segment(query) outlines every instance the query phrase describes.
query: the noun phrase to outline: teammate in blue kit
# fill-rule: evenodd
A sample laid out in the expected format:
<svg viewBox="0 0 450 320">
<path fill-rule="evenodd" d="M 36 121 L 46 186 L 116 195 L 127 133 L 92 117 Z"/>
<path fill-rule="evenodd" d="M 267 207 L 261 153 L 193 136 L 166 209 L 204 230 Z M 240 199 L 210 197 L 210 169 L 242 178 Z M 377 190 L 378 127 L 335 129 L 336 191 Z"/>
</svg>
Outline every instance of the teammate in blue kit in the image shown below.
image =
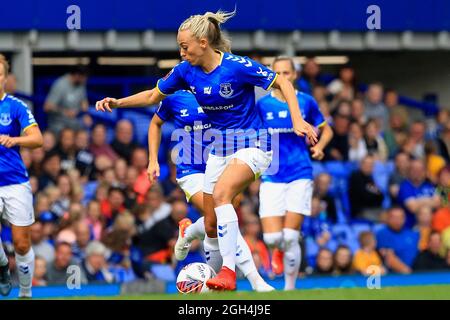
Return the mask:
<svg viewBox="0 0 450 320">
<path fill-rule="evenodd" d="M 142 92 L 122 99 L 106 98 L 97 102 L 96 109 L 110 112 L 112 107 L 124 107 L 155 104 L 163 100 L 165 96 L 182 89 L 191 91 L 199 104 L 208 116 L 214 129 L 221 133 L 214 137 L 214 146 L 207 162 L 204 183 L 204 201 L 205 227 L 207 235 L 213 239 L 217 232 L 220 252 L 223 259 L 223 266 L 217 276 L 207 281 L 207 286 L 212 289 L 221 290 L 234 290 L 236 286 L 236 275 L 235 271 L 238 233 L 238 219 L 232 203 L 233 198 L 252 181 L 269 167 L 272 155 L 269 135 L 262 128 L 262 123 L 255 105 L 254 87 L 259 86 L 267 90 L 273 86 L 280 89 L 288 103 L 293 125 L 293 133 L 303 136 L 307 135 L 311 143 L 317 142 L 317 135 L 313 128 L 302 118 L 292 83 L 283 77 L 279 77 L 268 68 L 250 59 L 230 54 L 230 41 L 224 38 L 219 25 L 236 14 L 220 12 L 214 13 L 208 12 L 203 15 L 194 15 L 183 22 L 179 29 L 177 39 L 183 61 L 172 69 L 165 77 L 159 80 L 155 89 Z"/>
<path fill-rule="evenodd" d="M 150 158 L 148 170 L 150 182 L 153 182 L 160 172 L 158 161 L 158 154 L 161 138 L 161 127 L 165 121 L 173 121 L 176 128 L 173 135 L 182 140 L 175 146 L 178 156 L 175 161 L 177 172 L 177 182 L 186 195 L 187 201 L 193 203 L 203 214 L 203 188 L 206 165 L 204 157 L 209 151 L 208 144 L 203 140 L 203 136 L 211 127 L 211 123 L 191 92 L 185 90 L 181 90 L 163 100 L 152 119 L 149 129 L 148 137 Z M 192 224 L 191 219 L 185 218 L 179 222 L 179 235 L 174 249 L 176 259 L 180 261 L 185 259 L 189 251 L 191 242 L 195 239 L 204 240 L 204 246 L 207 262 L 217 273 L 222 265 L 222 258 L 217 245 L 210 245 L 211 240 L 205 236 L 204 218 L 202 217 Z M 250 249 L 240 233 L 238 237 L 238 248 L 237 265 L 248 279 L 256 292 L 275 290 L 264 281 L 257 271 Z"/>
<path fill-rule="evenodd" d="M 31 298 L 31 290 L 34 267 L 34 253 L 31 247 L 30 232 L 30 227 L 34 222 L 33 197 L 27 171 L 20 155 L 20 147 L 37 148 L 42 146 L 43 140 L 40 130 L 31 112 L 23 102 L 16 98 L 5 93 L 5 85 L 9 69 L 9 65 L 4 56 L 0 54 L 0 217 L 11 224 L 14 248 L 19 280 L 19 298 Z M 12 287 L 8 261 L 0 239 L 0 294 L 8 296 Z"/>
<path fill-rule="evenodd" d="M 310 215 L 313 189 L 313 182 L 311 157 L 316 160 L 321 160 L 324 155 L 323 150 L 331 139 L 333 134 L 331 129 L 324 119 L 314 98 L 309 95 L 296 91 L 298 101 L 303 118 L 321 131 L 320 140 L 313 146 L 309 146 L 303 138 L 297 136 L 293 131 L 288 105 L 280 90 L 276 89 L 258 101 L 257 106 L 266 128 L 271 132 L 279 135 L 279 156 L 273 158 L 273 164 L 278 167 L 278 173 L 271 175 L 263 175 L 260 190 L 260 216 L 262 224 L 264 240 L 270 249 L 272 247 L 272 268 L 275 273 L 280 274 L 284 271 L 285 277 L 285 290 L 295 289 L 295 283 L 297 278 L 301 260 L 300 237 L 299 231 L 303 220 L 303 215 Z M 273 70 L 293 83 L 296 79 L 296 73 L 293 59 L 286 57 L 278 57 L 273 63 Z"/>
</svg>

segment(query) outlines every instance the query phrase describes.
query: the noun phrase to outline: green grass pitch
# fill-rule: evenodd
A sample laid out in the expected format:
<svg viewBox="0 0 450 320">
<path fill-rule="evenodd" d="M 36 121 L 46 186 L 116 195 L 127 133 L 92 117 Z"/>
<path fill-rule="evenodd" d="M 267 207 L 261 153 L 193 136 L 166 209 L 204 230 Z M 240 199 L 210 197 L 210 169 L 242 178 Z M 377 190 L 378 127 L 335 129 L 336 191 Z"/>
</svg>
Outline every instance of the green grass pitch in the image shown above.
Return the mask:
<svg viewBox="0 0 450 320">
<path fill-rule="evenodd" d="M 157 294 L 135 295 L 125 295 L 113 297 L 80 297 L 77 299 L 104 299 L 143 300 L 404 300 L 402 299 L 411 300 L 450 300 L 450 285 L 428 285 L 424 286 L 383 287 L 379 289 L 355 288 L 311 289 L 299 290 L 286 292 L 282 291 L 278 291 L 267 293 L 258 293 L 245 291 L 237 292 L 216 292 L 212 293 L 183 295 L 179 294 Z"/>
</svg>

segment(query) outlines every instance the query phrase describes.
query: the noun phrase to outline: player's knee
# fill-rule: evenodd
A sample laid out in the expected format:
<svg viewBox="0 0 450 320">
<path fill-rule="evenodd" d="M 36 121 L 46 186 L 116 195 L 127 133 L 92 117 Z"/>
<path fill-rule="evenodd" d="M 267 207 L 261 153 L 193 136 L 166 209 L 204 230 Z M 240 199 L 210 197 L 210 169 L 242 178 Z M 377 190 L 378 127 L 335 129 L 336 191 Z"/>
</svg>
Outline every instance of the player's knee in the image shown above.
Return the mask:
<svg viewBox="0 0 450 320">
<path fill-rule="evenodd" d="M 216 185 L 216 186 L 213 192 L 213 198 L 215 207 L 231 203 L 233 197 L 229 189 L 224 186 L 220 185 Z"/>
<path fill-rule="evenodd" d="M 17 254 L 22 255 L 26 255 L 29 251 L 31 247 L 31 246 L 30 242 L 25 239 L 22 239 L 14 241 L 14 249 Z"/>
<path fill-rule="evenodd" d="M 285 247 L 287 248 L 293 245 L 298 245 L 300 238 L 300 232 L 297 230 L 286 228 L 284 228 L 283 231 L 283 239 Z"/>
<path fill-rule="evenodd" d="M 263 234 L 264 241 L 269 248 L 280 248 L 283 240 L 283 234 L 280 230 L 280 232 L 276 232 L 266 233 Z"/>
</svg>

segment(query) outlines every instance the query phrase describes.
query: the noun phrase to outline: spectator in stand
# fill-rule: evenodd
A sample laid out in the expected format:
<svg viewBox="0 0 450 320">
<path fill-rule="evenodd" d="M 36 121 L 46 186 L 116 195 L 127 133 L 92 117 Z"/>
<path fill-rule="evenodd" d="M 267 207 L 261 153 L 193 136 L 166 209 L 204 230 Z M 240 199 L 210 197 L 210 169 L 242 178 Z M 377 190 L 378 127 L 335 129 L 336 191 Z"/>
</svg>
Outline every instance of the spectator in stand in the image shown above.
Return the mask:
<svg viewBox="0 0 450 320">
<path fill-rule="evenodd" d="M 373 173 L 374 159 L 370 156 L 366 156 L 361 162 L 360 169 L 351 174 L 349 182 L 349 194 L 351 206 L 351 214 L 353 218 L 361 218 L 369 220 L 369 221 L 378 222 L 382 209 L 383 194 L 376 185 L 373 178 Z"/>
<path fill-rule="evenodd" d="M 151 263 L 162 264 L 170 263 L 174 245 L 178 236 L 178 222 L 185 218 L 188 212 L 188 205 L 183 201 L 176 200 L 172 205 L 170 215 L 156 223 L 153 227 L 135 237 L 135 245 L 141 250 L 146 261 Z"/>
<path fill-rule="evenodd" d="M 420 160 L 412 160 L 410 166 L 408 178 L 400 184 L 398 198 L 400 203 L 407 213 L 406 227 L 412 227 L 415 223 L 416 219 L 415 216 L 421 207 L 427 206 L 434 210 L 440 206 L 440 197 L 435 192 L 436 188 L 431 183 L 426 180 L 426 171 L 424 162 Z"/>
<path fill-rule="evenodd" d="M 392 199 L 395 204 L 399 204 L 398 201 L 398 195 L 401 184 L 408 178 L 410 163 L 410 157 L 407 153 L 401 152 L 395 156 L 395 168 L 394 170 L 389 178 L 389 193 Z"/>
<path fill-rule="evenodd" d="M 54 260 L 55 252 L 54 247 L 49 243 L 49 239 L 45 237 L 43 230 L 43 225 L 41 221 L 36 221 L 31 227 L 31 239 L 32 247 L 34 251 L 36 256 L 40 256 L 43 259 L 48 263 L 52 262 Z"/>
<path fill-rule="evenodd" d="M 367 119 L 365 112 L 364 106 L 364 102 L 361 98 L 356 98 L 352 100 L 351 105 L 351 114 L 352 120 L 362 126 L 366 125 Z"/>
<path fill-rule="evenodd" d="M 36 254 L 35 259 L 35 263 L 33 277 L 32 282 L 32 286 L 47 286 L 46 274 L 47 272 L 47 261 L 43 258 Z"/>
<path fill-rule="evenodd" d="M 101 208 L 102 214 L 105 218 L 109 225 L 116 217 L 118 215 L 124 212 L 126 209 L 124 205 L 125 199 L 125 193 L 121 188 L 117 187 L 110 187 L 108 191 L 108 198 L 101 202 Z"/>
<path fill-rule="evenodd" d="M 46 154 L 42 164 L 43 170 L 42 174 L 39 178 L 39 189 L 42 190 L 46 188 L 47 186 L 56 185 L 59 176 L 61 172 L 61 159 L 57 152 L 52 151 Z"/>
<path fill-rule="evenodd" d="M 428 244 L 427 245 L 427 249 L 421 252 L 417 257 L 412 268 L 416 271 L 420 271 L 427 270 L 427 271 L 434 270 L 443 270 L 447 268 L 446 260 L 440 256 L 439 252 L 441 248 L 442 243 L 441 239 L 441 235 L 437 232 L 432 232 L 429 236 Z"/>
<path fill-rule="evenodd" d="M 84 209 L 82 205 L 78 203 L 72 203 L 70 206 L 69 211 L 64 214 L 60 219 L 59 230 L 56 236 L 56 242 L 65 242 L 74 245 L 77 239 L 76 236 L 76 231 L 75 229 L 78 222 L 84 219 L 84 214 L 83 209 Z"/>
<path fill-rule="evenodd" d="M 445 159 L 448 164 L 450 161 L 450 120 L 448 120 L 444 125 L 439 136 L 437 140 L 439 147 L 440 153 Z"/>
<path fill-rule="evenodd" d="M 333 274 L 338 275 L 346 275 L 354 273 L 354 271 L 352 268 L 352 260 L 353 260 L 351 251 L 349 247 L 345 245 L 340 245 L 336 250 L 334 254 L 334 267 Z"/>
<path fill-rule="evenodd" d="M 318 253 L 316 257 L 316 263 L 313 274 L 318 275 L 331 275 L 333 272 L 333 254 L 331 250 L 325 248 L 321 248 Z"/>
<path fill-rule="evenodd" d="M 82 178 L 81 182 L 85 182 L 88 180 L 95 180 L 95 173 L 94 156 L 89 150 L 89 133 L 85 130 L 77 130 L 75 137 L 75 148 L 76 152 L 75 161 L 75 168 L 79 171 Z"/>
<path fill-rule="evenodd" d="M 432 226 L 431 228 L 433 212 L 429 207 L 425 206 L 420 208 L 419 208 L 418 212 L 416 216 L 417 218 L 417 222 L 414 228 L 414 230 L 418 232 L 420 236 L 418 248 L 421 251 L 427 250 L 429 238 L 432 231 Z"/>
<path fill-rule="evenodd" d="M 131 167 L 127 167 L 126 180 L 125 191 L 126 199 L 125 203 L 127 208 L 133 208 L 138 203 L 137 200 L 137 192 L 135 191 L 136 183 L 138 175 L 138 172 L 136 168 L 129 166 Z"/>
<path fill-rule="evenodd" d="M 164 198 L 161 186 L 158 184 L 154 184 L 150 189 L 147 194 L 145 203 L 148 205 L 152 213 L 152 218 L 151 218 L 154 224 L 168 217 L 172 209 L 170 204 L 166 202 L 165 198 Z M 148 225 L 148 222 L 145 224 Z"/>
<path fill-rule="evenodd" d="M 43 145 L 42 147 L 46 153 L 51 151 L 52 150 L 56 147 L 57 141 L 56 135 L 52 132 L 48 130 L 47 130 L 43 132 Z"/>
<path fill-rule="evenodd" d="M 406 219 L 404 210 L 399 207 L 393 207 L 388 210 L 387 222 L 385 226 L 377 232 L 376 236 L 378 249 L 384 261 L 386 267 L 393 272 L 407 274 L 412 273 L 412 266 L 417 255 L 418 251 L 419 234 L 417 232 L 405 227 L 405 223 Z"/>
<path fill-rule="evenodd" d="M 106 131 L 106 127 L 101 123 L 97 123 L 92 130 L 92 139 L 91 144 L 88 150 L 96 157 L 102 156 L 106 156 L 110 161 L 115 162 L 118 158 L 118 156 L 107 141 Z"/>
<path fill-rule="evenodd" d="M 261 227 L 259 219 L 255 214 L 246 217 L 244 224 L 243 236 L 248 245 L 253 257 L 256 266 L 260 274 L 267 276 L 271 274 L 271 262 L 270 258 L 269 251 L 265 244 L 261 239 Z"/>
<path fill-rule="evenodd" d="M 393 158 L 396 154 L 402 150 L 403 145 L 407 142 L 408 138 L 408 133 L 409 129 L 408 125 L 400 115 L 394 113 L 390 115 L 389 126 L 383 133 L 383 136 L 388 149 L 389 158 Z"/>
<path fill-rule="evenodd" d="M 105 226 L 105 221 L 104 217 L 101 212 L 101 210 L 100 203 L 96 200 L 92 200 L 88 203 L 87 208 L 87 213 L 86 222 L 92 234 L 93 239 L 95 240 L 99 240 L 101 239 L 102 231 Z"/>
<path fill-rule="evenodd" d="M 309 57 L 306 61 L 303 66 L 301 71 L 301 75 L 297 82 L 299 90 L 312 96 L 313 89 L 316 85 L 321 84 L 319 78 L 320 71 L 320 67 L 315 61 L 314 57 Z"/>
<path fill-rule="evenodd" d="M 355 96 L 357 91 L 355 73 L 353 67 L 348 64 L 342 66 L 339 72 L 339 78 L 335 79 L 328 84 L 327 88 L 327 92 L 332 95 L 335 99 L 339 100 L 344 99 L 352 100 Z"/>
<path fill-rule="evenodd" d="M 77 118 L 81 112 L 87 112 L 89 104 L 87 98 L 86 84 L 87 78 L 87 69 L 83 66 L 76 66 L 67 74 L 57 79 L 52 85 L 44 105 L 44 110 L 48 116 L 48 122 L 50 130 L 57 133 L 63 128 L 71 128 L 75 130 L 79 129 L 81 126 L 80 122 Z"/>
<path fill-rule="evenodd" d="M 134 190 L 137 194 L 137 203 L 142 203 L 144 200 L 147 193 L 151 186 L 149 181 L 147 171 L 148 159 L 148 154 L 146 149 L 142 148 L 138 148 L 133 151 L 132 156 L 131 165 L 138 171 L 138 176 L 135 182 L 134 186 Z"/>
<path fill-rule="evenodd" d="M 72 274 L 67 272 L 70 265 L 71 266 L 78 266 L 73 260 L 72 253 L 72 249 L 71 244 L 65 242 L 61 242 L 56 244 L 55 251 L 55 258 L 53 262 L 47 265 L 47 276 L 48 284 L 51 285 L 59 284 L 60 285 L 66 285 L 69 277 Z M 81 272 L 81 277 L 80 282 L 85 285 L 87 282 L 84 272 Z"/>
<path fill-rule="evenodd" d="M 407 141 L 402 147 L 402 150 L 408 153 L 413 157 L 419 159 L 425 159 L 425 142 L 426 126 L 424 122 L 420 121 L 414 121 L 411 125 Z"/>
<path fill-rule="evenodd" d="M 59 217 L 62 217 L 69 209 L 71 203 L 72 191 L 72 187 L 70 179 L 68 175 L 64 174 L 58 176 L 57 185 L 58 189 L 60 192 L 59 196 L 53 203 L 50 208 L 50 211 L 55 214 Z"/>
<path fill-rule="evenodd" d="M 46 154 L 43 148 L 42 147 L 40 148 L 36 148 L 31 150 L 31 158 L 32 162 L 31 166 L 29 170 L 29 175 L 38 177 L 41 175 L 42 171 L 42 165 L 44 158 Z"/>
<path fill-rule="evenodd" d="M 130 162 L 133 151 L 139 146 L 133 140 L 134 133 L 133 126 L 130 120 L 125 119 L 121 119 L 123 120 L 118 121 L 116 125 L 115 135 L 114 139 L 111 144 L 113 149 L 120 157 L 125 159 L 129 164 Z"/>
<path fill-rule="evenodd" d="M 357 122 L 353 122 L 350 124 L 349 135 L 349 153 L 348 157 L 349 161 L 360 162 L 368 153 L 365 140 L 362 126 Z"/>
<path fill-rule="evenodd" d="M 364 138 L 368 154 L 374 157 L 374 159 L 380 161 L 385 162 L 388 157 L 388 150 L 386 145 L 380 133 L 377 121 L 369 119 L 365 126 L 364 131 Z"/>
<path fill-rule="evenodd" d="M 86 257 L 82 263 L 82 267 L 83 273 L 86 277 L 88 283 L 91 284 L 113 283 L 115 279 L 112 273 L 108 269 L 107 258 L 107 249 L 101 242 L 97 241 L 91 241 L 86 248 Z"/>
<path fill-rule="evenodd" d="M 357 250 L 353 258 L 353 269 L 359 272 L 364 275 L 369 275 L 373 274 L 374 270 L 372 269 L 374 266 L 379 268 L 380 274 L 385 274 L 386 272 L 382 262 L 381 258 L 376 250 L 377 245 L 376 240 L 374 234 L 370 231 L 365 231 L 360 233 L 359 237 L 359 241 L 360 249 Z"/>
<path fill-rule="evenodd" d="M 383 85 L 377 81 L 373 83 L 369 84 L 366 94 L 365 104 L 364 108 L 365 110 L 365 114 L 368 119 L 375 119 L 377 122 L 379 128 L 382 128 L 382 132 L 386 129 L 389 122 L 389 113 L 387 108 L 383 102 Z"/>
<path fill-rule="evenodd" d="M 70 128 L 63 128 L 59 134 L 59 139 L 57 144 L 55 150 L 59 155 L 61 159 L 61 169 L 66 171 L 75 168 L 75 158 L 76 154 L 75 139 L 75 131 Z"/>
<path fill-rule="evenodd" d="M 438 182 L 437 193 L 441 199 L 441 205 L 439 209 L 435 213 L 433 217 L 432 224 L 433 230 L 440 232 L 442 232 L 450 226 L 450 166 L 447 166 L 441 170 L 438 176 Z"/>
<path fill-rule="evenodd" d="M 436 142 L 430 140 L 425 143 L 425 159 L 427 171 L 427 176 L 433 184 L 438 184 L 438 173 L 446 166 L 446 162 L 444 158 L 438 153 L 438 147 Z"/>
<path fill-rule="evenodd" d="M 349 104 L 345 101 L 341 101 L 334 111 L 333 122 L 333 137 L 331 141 L 325 149 L 325 161 L 335 160 L 340 161 L 348 161 L 349 147 L 348 134 L 351 118 L 351 110 Z"/>
<path fill-rule="evenodd" d="M 122 157 L 115 162 L 114 167 L 114 173 L 116 181 L 116 183 L 120 188 L 125 189 L 126 187 L 127 174 L 128 166 L 126 161 Z"/>
<path fill-rule="evenodd" d="M 91 240 L 91 232 L 89 226 L 84 218 L 75 224 L 75 229 L 74 227 L 76 238 L 76 242 L 73 244 L 72 249 L 73 256 L 77 262 L 81 262 L 86 256 L 87 247 Z"/>
<path fill-rule="evenodd" d="M 176 188 L 177 190 L 178 184 L 176 178 L 176 167 L 172 161 L 171 157 L 168 157 L 169 175 L 168 177 L 161 182 L 161 188 L 162 186 L 164 192 L 164 196 L 169 197 L 170 197 L 172 193 Z"/>
<path fill-rule="evenodd" d="M 317 175 L 314 182 L 314 190 L 313 194 L 319 198 L 321 202 L 324 202 L 324 209 L 330 222 L 335 223 L 337 222 L 337 212 L 336 208 L 335 199 L 330 193 L 330 189 L 332 177 L 327 173 L 322 173 Z"/>
<path fill-rule="evenodd" d="M 388 108 L 389 115 L 389 119 L 391 119 L 394 115 L 400 117 L 402 122 L 406 124 L 404 125 L 409 125 L 411 119 L 410 115 L 413 111 L 413 108 L 408 108 L 399 104 L 399 99 L 398 94 L 394 89 L 390 88 L 389 88 L 385 90 L 384 101 L 385 106 Z"/>
<path fill-rule="evenodd" d="M 326 203 L 320 200 L 320 198 L 316 196 L 313 196 L 311 206 L 311 216 L 306 216 L 302 225 L 302 234 L 305 239 L 308 240 L 310 239 L 316 243 L 318 247 L 328 247 L 329 241 L 331 240 L 332 236 L 330 232 L 331 226 L 330 220 L 328 219 L 326 209 Z"/>
</svg>

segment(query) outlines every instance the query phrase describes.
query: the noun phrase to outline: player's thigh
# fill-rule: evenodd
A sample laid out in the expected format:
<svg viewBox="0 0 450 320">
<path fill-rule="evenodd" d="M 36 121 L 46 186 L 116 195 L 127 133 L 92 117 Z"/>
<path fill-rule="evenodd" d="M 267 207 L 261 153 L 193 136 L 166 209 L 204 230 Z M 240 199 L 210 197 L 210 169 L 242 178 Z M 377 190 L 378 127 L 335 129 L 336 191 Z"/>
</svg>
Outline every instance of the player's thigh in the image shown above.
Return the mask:
<svg viewBox="0 0 450 320">
<path fill-rule="evenodd" d="M 1 191 L 0 191 L 3 204 L 3 213 L 2 217 L 6 220 L 12 225 L 20 227 L 24 227 L 31 226 L 34 222 L 33 196 L 31 190 L 31 185 L 28 183 L 22 183 L 24 184 L 19 184 L 1 187 Z"/>
<path fill-rule="evenodd" d="M 264 182 L 260 184 L 259 199 L 260 199 L 259 214 L 260 218 L 263 219 L 267 217 L 284 217 L 287 209 L 286 204 L 286 192 L 287 184 L 283 183 Z"/>
<path fill-rule="evenodd" d="M 214 197 L 220 201 L 228 201 L 236 196 L 241 191 L 252 181 L 257 177 L 259 177 L 270 165 L 272 158 L 272 152 L 265 152 L 257 148 L 246 148 L 237 151 L 229 160 L 227 158 L 227 165 L 225 169 L 218 179 L 214 192 Z"/>
<path fill-rule="evenodd" d="M 295 212 L 287 211 L 285 216 L 283 228 L 293 229 L 295 230 L 299 230 L 302 224 L 304 219 L 304 215 L 300 214 Z"/>
<path fill-rule="evenodd" d="M 219 178 L 214 188 L 213 195 L 215 206 L 222 205 L 227 203 L 231 203 L 234 197 L 246 187 L 253 181 L 255 176 L 251 168 L 243 161 L 234 157 L 228 164 L 223 172 Z"/>
</svg>

